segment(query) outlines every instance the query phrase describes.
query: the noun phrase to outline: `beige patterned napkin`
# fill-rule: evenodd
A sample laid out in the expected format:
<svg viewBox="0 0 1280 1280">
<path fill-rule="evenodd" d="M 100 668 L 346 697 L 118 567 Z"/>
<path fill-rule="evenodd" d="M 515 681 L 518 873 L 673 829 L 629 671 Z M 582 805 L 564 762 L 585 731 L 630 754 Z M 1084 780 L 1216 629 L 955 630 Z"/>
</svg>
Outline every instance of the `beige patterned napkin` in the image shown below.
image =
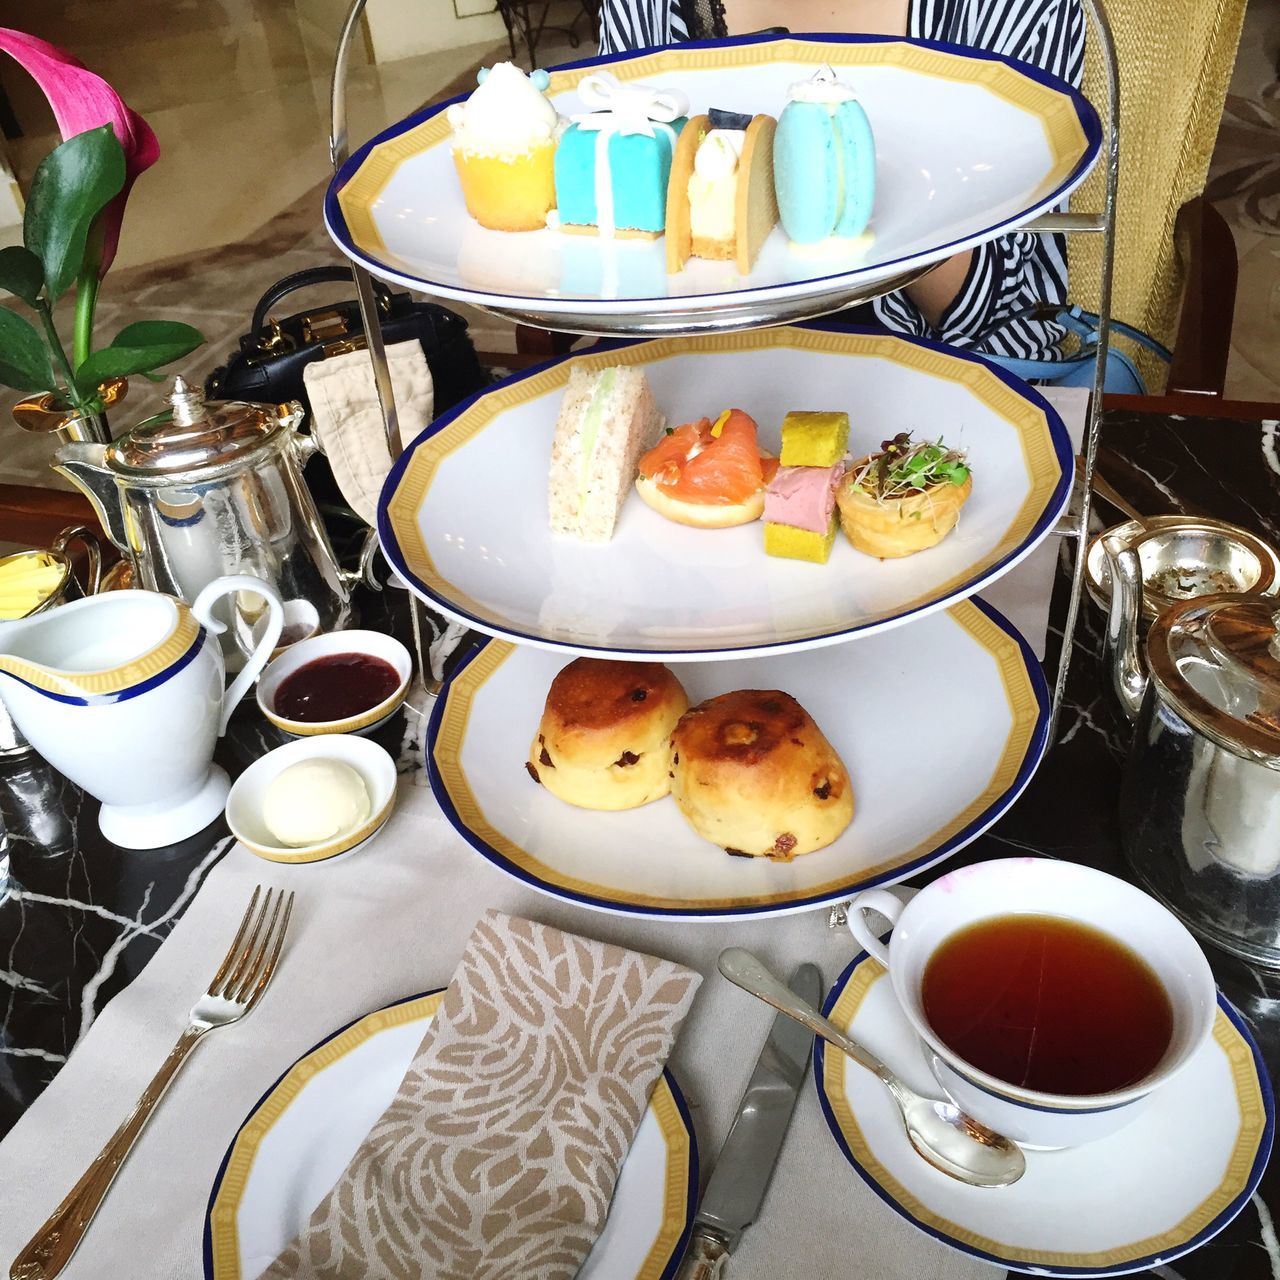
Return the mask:
<svg viewBox="0 0 1280 1280">
<path fill-rule="evenodd" d="M 440 1009 L 395 1097 L 302 1233 L 263 1274 L 273 1280 L 500 1280 L 570 1280 L 577 1272 L 604 1224 L 620 1167 L 702 977 L 688 968 L 490 910 L 476 925 Z"/>
</svg>

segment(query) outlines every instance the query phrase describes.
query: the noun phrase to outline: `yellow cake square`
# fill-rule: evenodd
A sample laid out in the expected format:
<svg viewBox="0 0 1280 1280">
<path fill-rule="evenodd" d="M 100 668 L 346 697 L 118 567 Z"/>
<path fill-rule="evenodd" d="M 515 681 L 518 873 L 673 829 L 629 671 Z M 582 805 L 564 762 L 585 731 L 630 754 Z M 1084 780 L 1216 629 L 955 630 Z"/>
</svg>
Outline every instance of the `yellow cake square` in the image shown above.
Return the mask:
<svg viewBox="0 0 1280 1280">
<path fill-rule="evenodd" d="M 832 467 L 843 458 L 846 451 L 849 431 L 849 418 L 846 412 L 790 411 L 785 416 L 781 430 L 781 443 L 780 464 L 784 466 L 803 466 Z"/>
<path fill-rule="evenodd" d="M 795 559 L 825 564 L 829 558 L 838 527 L 837 519 L 833 516 L 828 530 L 824 535 L 781 523 L 764 522 L 764 545 L 766 554 L 777 557 Z"/>
</svg>

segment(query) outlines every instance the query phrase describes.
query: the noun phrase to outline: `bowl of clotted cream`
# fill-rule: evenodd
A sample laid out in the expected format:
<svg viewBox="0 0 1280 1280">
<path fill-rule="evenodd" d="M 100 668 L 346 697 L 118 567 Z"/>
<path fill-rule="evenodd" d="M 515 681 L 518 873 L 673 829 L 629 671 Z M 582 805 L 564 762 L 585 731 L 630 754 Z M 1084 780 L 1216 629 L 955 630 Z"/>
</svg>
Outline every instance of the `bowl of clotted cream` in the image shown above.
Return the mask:
<svg viewBox="0 0 1280 1280">
<path fill-rule="evenodd" d="M 351 851 L 371 839 L 386 822 L 395 804 L 396 766 L 386 749 L 364 737 L 332 734 L 294 741 L 272 750 L 253 763 L 235 782 L 227 799 L 226 814 L 231 831 L 242 845 L 260 857 L 280 863 L 309 863 L 328 859 Z"/>
</svg>

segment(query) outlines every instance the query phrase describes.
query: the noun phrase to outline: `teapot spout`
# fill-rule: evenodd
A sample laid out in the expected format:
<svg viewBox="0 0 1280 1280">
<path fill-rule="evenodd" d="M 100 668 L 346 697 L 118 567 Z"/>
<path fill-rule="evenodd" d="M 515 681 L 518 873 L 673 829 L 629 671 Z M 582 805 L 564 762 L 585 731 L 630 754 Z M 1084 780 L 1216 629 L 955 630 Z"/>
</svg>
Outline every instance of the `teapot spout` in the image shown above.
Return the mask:
<svg viewBox="0 0 1280 1280">
<path fill-rule="evenodd" d="M 1138 653 L 1138 631 L 1143 591 L 1141 564 L 1138 554 L 1129 547 L 1113 548 L 1104 544 L 1109 563 L 1112 588 L 1106 639 L 1114 689 L 1121 708 L 1129 720 L 1135 720 L 1141 707 L 1148 679 Z"/>
<path fill-rule="evenodd" d="M 54 469 L 68 478 L 90 501 L 102 526 L 114 544 L 126 553 L 130 551 L 119 494 L 115 481 L 106 464 L 106 445 L 92 443 L 72 442 L 61 446 L 56 453 L 53 464 Z"/>
</svg>

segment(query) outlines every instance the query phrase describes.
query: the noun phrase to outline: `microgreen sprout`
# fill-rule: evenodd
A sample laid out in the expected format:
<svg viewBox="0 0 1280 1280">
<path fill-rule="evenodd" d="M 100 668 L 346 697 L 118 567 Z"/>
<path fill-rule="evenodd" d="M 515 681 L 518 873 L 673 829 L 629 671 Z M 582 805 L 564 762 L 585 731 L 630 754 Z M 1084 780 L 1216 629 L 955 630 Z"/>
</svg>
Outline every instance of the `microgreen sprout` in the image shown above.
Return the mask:
<svg viewBox="0 0 1280 1280">
<path fill-rule="evenodd" d="M 944 441 L 912 443 L 910 432 L 903 432 L 882 443 L 880 452 L 869 457 L 852 477 L 852 485 L 867 492 L 880 501 L 905 498 L 942 484 L 962 485 L 970 476 L 965 451 L 946 448 Z"/>
</svg>

